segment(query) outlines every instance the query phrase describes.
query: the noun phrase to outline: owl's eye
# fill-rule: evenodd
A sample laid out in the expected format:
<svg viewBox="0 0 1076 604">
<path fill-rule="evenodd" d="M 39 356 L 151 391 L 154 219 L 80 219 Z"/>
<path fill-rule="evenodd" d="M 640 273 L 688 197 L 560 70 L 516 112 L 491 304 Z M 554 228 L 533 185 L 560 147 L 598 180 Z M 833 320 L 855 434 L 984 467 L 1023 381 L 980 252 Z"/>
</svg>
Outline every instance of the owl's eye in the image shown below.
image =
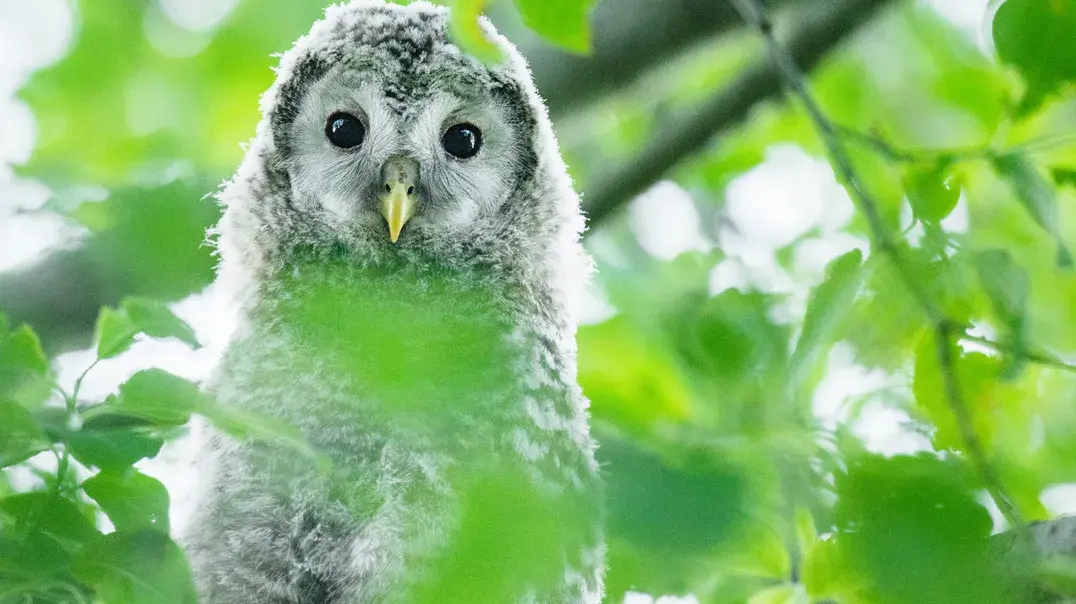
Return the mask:
<svg viewBox="0 0 1076 604">
<path fill-rule="evenodd" d="M 327 138 L 334 146 L 344 149 L 350 149 L 358 146 L 363 142 L 365 135 L 365 128 L 359 117 L 343 112 L 338 112 L 331 114 L 326 123 L 325 132 Z"/>
<path fill-rule="evenodd" d="M 454 157 L 461 159 L 470 158 L 477 154 L 482 144 L 482 137 L 480 129 L 475 125 L 468 123 L 462 123 L 450 127 L 443 136 L 442 141 L 443 148 Z"/>
</svg>

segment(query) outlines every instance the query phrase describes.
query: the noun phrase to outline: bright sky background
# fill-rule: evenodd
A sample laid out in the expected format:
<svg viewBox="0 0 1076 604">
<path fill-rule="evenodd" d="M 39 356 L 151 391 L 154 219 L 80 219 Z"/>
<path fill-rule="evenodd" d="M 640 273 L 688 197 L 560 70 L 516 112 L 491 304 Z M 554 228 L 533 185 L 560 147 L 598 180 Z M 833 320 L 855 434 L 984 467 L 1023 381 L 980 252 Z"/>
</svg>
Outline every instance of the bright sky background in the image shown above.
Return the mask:
<svg viewBox="0 0 1076 604">
<path fill-rule="evenodd" d="M 790 294 L 788 305 L 776 314 L 789 318 L 802 315 L 808 289 L 821 278 L 824 265 L 832 258 L 855 247 L 867 250 L 867 241 L 838 231 L 852 218 L 853 208 L 826 161 L 810 156 L 793 144 L 783 144 L 768 148 L 764 162 L 731 182 L 726 192 L 728 225 L 719 231 L 718 241 L 707 242 L 689 194 L 672 182 L 662 182 L 636 200 L 629 208 L 631 223 L 643 247 L 656 257 L 671 258 L 683 251 L 718 245 L 728 257 L 711 274 L 711 291 L 735 287 Z M 0 0 L 0 270 L 29 265 L 56 247 L 78 240 L 81 231 L 58 218 L 24 212 L 41 207 L 50 193 L 44 185 L 14 178 L 10 165 L 27 161 L 35 142 L 34 118 L 25 104 L 13 98 L 16 90 L 31 72 L 64 56 L 74 24 L 67 0 Z M 175 305 L 174 311 L 193 325 L 204 347 L 196 352 L 177 342 L 142 341 L 121 357 L 100 363 L 82 388 L 86 397 L 104 396 L 137 369 L 156 366 L 192 379 L 203 379 L 213 367 L 231 332 L 234 321 L 218 289 L 212 287 Z M 843 402 L 850 396 L 900 384 L 891 376 L 855 365 L 850 348 L 838 345 L 829 357 L 829 371 L 815 395 L 815 412 L 824 423 L 832 424 L 844 418 Z M 173 526 L 182 529 L 191 514 L 189 495 L 198 476 L 193 460 L 200 430 L 196 427 L 191 436 L 168 446 L 158 460 L 144 464 L 143 470 L 164 482 L 173 496 Z M 873 450 L 890 454 L 930 449 L 928 441 L 903 427 L 910 419 L 903 413 L 877 405 L 868 407 L 855 428 Z M 163 12 L 174 24 L 204 36 L 231 11 L 237 0 L 159 0 Z M 989 53 L 986 16 L 990 0 L 919 0 L 934 7 Z M 1045 505 L 1053 513 L 1076 512 L 1076 485 L 1060 485 L 1042 494 Z M 94 358 L 91 350 L 64 354 L 58 361 L 62 381 L 68 385 Z M 814 228 L 821 234 L 797 244 L 792 271 L 785 271 L 775 262 L 774 251 Z M 952 230 L 962 230 L 968 225 L 964 202 L 945 224 Z M 602 320 L 612 311 L 596 297 L 589 306 L 591 320 Z M 626 600 L 632 604 L 650 604 L 650 596 L 636 594 Z M 659 604 L 672 604 L 673 600 L 661 598 Z"/>
</svg>

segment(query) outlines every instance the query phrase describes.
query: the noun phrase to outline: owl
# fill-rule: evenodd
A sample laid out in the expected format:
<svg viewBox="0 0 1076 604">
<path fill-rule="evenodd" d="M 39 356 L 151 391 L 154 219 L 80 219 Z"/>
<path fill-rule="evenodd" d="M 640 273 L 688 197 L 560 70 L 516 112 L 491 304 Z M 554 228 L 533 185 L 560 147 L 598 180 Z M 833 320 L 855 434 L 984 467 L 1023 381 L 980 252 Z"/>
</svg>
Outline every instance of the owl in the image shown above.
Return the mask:
<svg viewBox="0 0 1076 604">
<path fill-rule="evenodd" d="M 220 259 L 218 281 L 235 294 L 240 324 L 207 387 L 233 414 L 294 428 L 307 454 L 280 440 L 212 435 L 197 463 L 203 485 L 192 527 L 182 536 L 204 604 L 346 604 L 412 602 L 598 603 L 603 592 L 602 488 L 588 425 L 587 402 L 576 381 L 575 302 L 592 268 L 579 240 L 585 224 L 543 103 L 521 55 L 484 20 L 482 26 L 503 56 L 496 64 L 482 63 L 451 42 L 448 9 L 420 1 L 403 6 L 368 0 L 335 6 L 280 59 L 276 81 L 261 99 L 262 119 L 237 172 L 218 194 L 225 213 L 212 234 Z"/>
</svg>

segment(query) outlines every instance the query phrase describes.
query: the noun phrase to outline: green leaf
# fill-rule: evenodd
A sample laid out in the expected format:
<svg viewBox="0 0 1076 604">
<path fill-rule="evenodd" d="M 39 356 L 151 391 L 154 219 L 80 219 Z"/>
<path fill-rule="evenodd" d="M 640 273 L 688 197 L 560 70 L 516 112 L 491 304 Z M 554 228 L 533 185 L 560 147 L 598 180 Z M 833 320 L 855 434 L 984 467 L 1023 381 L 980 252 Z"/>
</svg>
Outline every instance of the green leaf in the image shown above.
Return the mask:
<svg viewBox="0 0 1076 604">
<path fill-rule="evenodd" d="M 165 535 L 155 530 L 145 530 L 137 532 L 117 531 L 89 543 L 77 556 L 74 563 L 74 574 L 94 589 L 101 601 L 111 603 L 134 604 L 196 604 L 197 600 L 189 566 L 181 549 Z"/>
<path fill-rule="evenodd" d="M 174 337 L 196 349 L 201 347 L 192 328 L 185 322 L 177 317 L 168 307 L 159 301 L 136 297 L 125 298 L 121 305 L 127 312 L 134 324 L 145 334 L 155 338 L 165 338 Z"/>
<path fill-rule="evenodd" d="M 134 342 L 139 331 L 126 311 L 122 309 L 118 310 L 106 307 L 101 309 L 96 323 L 94 339 L 96 343 L 97 359 L 104 359 L 111 358 L 127 350 Z"/>
<path fill-rule="evenodd" d="M 847 555 L 838 542 L 836 538 L 832 537 L 824 541 L 819 541 L 808 550 L 805 550 L 801 571 L 801 580 L 807 592 L 814 601 L 828 600 L 860 602 L 860 595 L 868 589 L 867 583 L 852 563 L 845 559 Z"/>
<path fill-rule="evenodd" d="M 747 604 L 809 604 L 809 600 L 807 594 L 802 585 L 780 585 L 764 589 L 754 594 L 747 600 Z"/>
<path fill-rule="evenodd" d="M 1076 80 L 1076 47 L 1071 43 L 1076 37 L 1076 3 L 1072 0 L 1006 0 L 995 13 L 992 28 L 994 44 L 999 57 L 1005 62 L 1017 67 L 1029 86 L 1021 107 L 1026 111 L 1039 105 L 1044 97 L 1055 90 L 1064 82 Z"/>
<path fill-rule="evenodd" d="M 680 460 L 673 462 L 627 441 L 605 437 L 598 453 L 599 459 L 607 469 L 608 508 L 610 533 L 647 550 L 666 555 L 702 555 L 716 548 L 731 535 L 739 520 L 736 502 L 745 496 L 746 483 L 739 469 L 720 461 L 707 451 L 701 450 L 683 452 Z"/>
<path fill-rule="evenodd" d="M 871 456 L 850 460 L 847 472 L 836 476 L 837 504 L 835 514 L 843 557 L 870 581 L 875 596 L 867 600 L 888 603 L 915 602 L 925 604 L 971 604 L 1012 602 L 1008 578 L 988 551 L 986 540 L 992 525 L 988 511 L 976 501 L 970 490 L 976 485 L 958 460 L 944 461 L 929 455 L 887 458 Z"/>
<path fill-rule="evenodd" d="M 157 480 L 130 468 L 124 471 L 113 471 L 101 472 L 82 483 L 82 487 L 88 496 L 95 500 L 111 521 L 117 530 L 122 531 L 133 532 L 145 529 L 158 531 L 167 535 L 169 531 L 169 495 L 164 486 Z"/>
<path fill-rule="evenodd" d="M 47 398 L 51 390 L 50 369 L 48 360 L 35 333 L 26 325 L 10 330 L 5 316 L 0 312 L 0 398 L 9 400 L 31 409 L 36 408 Z"/>
<path fill-rule="evenodd" d="M 1023 363 L 1021 353 L 1025 346 L 1026 309 L 1030 293 L 1030 278 L 1026 270 L 1014 262 L 1010 254 L 1004 250 L 987 250 L 976 254 L 975 261 L 981 284 L 990 301 L 996 315 L 1007 331 L 1006 338 L 1014 353 L 1006 357 L 1007 367 L 1003 370 L 1006 377 L 1016 377 Z"/>
<path fill-rule="evenodd" d="M 597 543 L 598 535 L 595 523 L 598 502 L 570 488 L 560 492 L 547 491 L 528 478 L 523 468 L 507 462 L 489 470 L 472 471 L 459 484 L 459 524 L 453 539 L 453 546 L 431 561 L 428 580 L 419 586 L 417 597 L 408 600 L 424 604 L 498 604 L 512 601 L 525 590 L 531 589 L 540 594 L 551 593 L 563 579 L 566 560 L 572 560 Z"/>
<path fill-rule="evenodd" d="M 297 428 L 285 422 L 263 415 L 249 412 L 218 404 L 212 397 L 204 397 L 196 411 L 207 418 L 216 428 L 241 440 L 255 440 L 271 442 L 285 446 L 309 457 L 317 458 L 322 468 L 327 468 L 328 461 L 319 457 L 310 447 Z"/>
<path fill-rule="evenodd" d="M 50 443 L 35 418 L 22 406 L 12 402 L 0 400 L 0 468 L 15 464 L 25 460 L 40 452 L 49 448 Z"/>
<path fill-rule="evenodd" d="M 119 387 L 118 394 L 109 398 L 103 405 L 85 413 L 84 417 L 91 419 L 110 413 L 140 418 L 164 426 L 182 425 L 188 422 L 192 413 L 199 409 L 207 398 L 194 383 L 159 369 L 150 369 L 137 372 Z"/>
<path fill-rule="evenodd" d="M 66 551 L 74 551 L 100 534 L 92 523 L 72 501 L 50 492 L 31 492 L 13 495 L 0 499 L 0 519 L 4 528 L 0 533 L 6 536 L 26 537 L 32 534 L 40 534 Z"/>
<path fill-rule="evenodd" d="M 946 181 L 946 175 L 947 163 L 942 162 L 928 170 L 918 169 L 911 169 L 905 176 L 905 190 L 911 206 L 917 218 L 930 222 L 938 222 L 945 218 L 955 209 L 960 197 L 960 187 Z"/>
<path fill-rule="evenodd" d="M 1008 154 L 994 158 L 994 166 L 1002 176 L 1009 180 L 1019 201 L 1033 218 L 1057 243 L 1057 264 L 1063 267 L 1071 267 L 1073 263 L 1072 257 L 1060 234 L 1056 192 L 1046 178 L 1026 156 L 1018 154 Z"/>
<path fill-rule="evenodd" d="M 266 416 L 220 405 L 210 396 L 200 391 L 198 385 L 160 369 L 148 369 L 137 373 L 119 387 L 119 392 L 100 405 L 87 410 L 83 415 L 87 422 L 97 433 L 90 433 L 82 441 L 84 454 L 89 446 L 93 459 L 115 469 L 120 462 L 136 455 L 146 456 L 152 449 L 159 449 L 159 439 L 152 437 L 141 438 L 128 432 L 111 448 L 106 448 L 97 440 L 101 435 L 98 426 L 108 426 L 110 416 L 118 415 L 143 419 L 161 427 L 180 426 L 186 424 L 194 412 L 203 415 L 217 428 L 238 438 L 267 441 L 284 445 L 311 457 L 317 457 L 296 429 L 288 424 Z"/>
<path fill-rule="evenodd" d="M 127 350 L 134 342 L 137 335 L 142 333 L 155 338 L 175 337 L 194 348 L 201 347 L 191 327 L 175 315 L 162 302 L 138 297 L 130 297 L 123 300 L 118 309 L 103 308 L 97 322 L 95 338 L 99 360 L 113 357 Z"/>
<path fill-rule="evenodd" d="M 600 324 L 582 327 L 578 332 L 579 354 L 579 382 L 591 402 L 591 411 L 595 418 L 610 421 L 622 430 L 633 433 L 650 430 L 655 424 L 680 422 L 691 416 L 691 394 L 686 384 L 686 379 L 675 362 L 673 356 L 640 333 L 637 325 L 626 316 L 618 316 Z"/>
<path fill-rule="evenodd" d="M 1000 319 L 1007 325 L 1012 325 L 1023 321 L 1027 303 L 1030 293 L 1030 280 L 1026 270 L 1014 262 L 1010 254 L 1005 250 L 996 249 L 979 252 L 975 257 L 976 266 L 980 280 L 987 295 Z"/>
<path fill-rule="evenodd" d="M 464 50 L 485 63 L 495 63 L 502 59 L 502 53 L 499 47 L 491 41 L 482 23 L 481 16 L 487 0 L 455 0 L 452 6 L 450 24 L 450 30 L 453 40 Z"/>
<path fill-rule="evenodd" d="M 118 470 L 128 467 L 142 459 L 155 457 L 159 453 L 164 441 L 161 437 L 147 433 L 142 429 L 135 427 L 111 425 L 113 416 L 106 415 L 86 421 L 83 426 L 76 430 L 50 430 L 50 435 L 55 439 L 66 443 L 75 459 L 87 467 L 95 467 L 104 470 Z"/>
<path fill-rule="evenodd" d="M 589 12 L 596 3 L 596 0 L 516 0 L 516 5 L 526 25 L 549 41 L 576 53 L 587 54 L 591 49 L 591 34 L 588 19 Z"/>
<path fill-rule="evenodd" d="M 809 298 L 801 332 L 790 361 L 789 378 L 790 389 L 796 390 L 809 371 L 813 370 L 833 340 L 838 323 L 845 318 L 861 283 L 862 253 L 857 249 L 842 255 L 830 262 L 826 269 L 826 275 L 822 283 L 813 289 Z"/>
<path fill-rule="evenodd" d="M 946 382 L 946 373 L 950 373 L 959 388 L 961 402 L 970 421 L 970 426 L 984 446 L 990 447 L 998 427 L 995 414 L 1000 362 L 996 359 L 980 353 L 965 353 L 955 344 L 949 344 L 952 368 L 946 372 L 940 364 L 938 345 L 933 334 L 925 334 L 916 351 L 913 391 L 918 409 L 937 427 L 933 440 L 936 448 L 963 451 L 966 445 L 956 413 L 951 403 Z"/>
</svg>

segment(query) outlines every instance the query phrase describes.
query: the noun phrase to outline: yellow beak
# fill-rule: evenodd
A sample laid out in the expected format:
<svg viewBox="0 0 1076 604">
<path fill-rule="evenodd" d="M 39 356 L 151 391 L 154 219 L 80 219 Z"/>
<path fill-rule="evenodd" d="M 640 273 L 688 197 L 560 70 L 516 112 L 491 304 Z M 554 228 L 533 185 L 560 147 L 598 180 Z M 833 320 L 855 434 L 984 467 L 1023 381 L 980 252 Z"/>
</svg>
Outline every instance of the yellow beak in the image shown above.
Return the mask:
<svg viewBox="0 0 1076 604">
<path fill-rule="evenodd" d="M 388 185 L 388 190 L 381 200 L 381 212 L 388 225 L 391 243 L 396 243 L 404 225 L 411 218 L 414 208 L 413 187 L 406 182 L 398 182 Z"/>
</svg>

